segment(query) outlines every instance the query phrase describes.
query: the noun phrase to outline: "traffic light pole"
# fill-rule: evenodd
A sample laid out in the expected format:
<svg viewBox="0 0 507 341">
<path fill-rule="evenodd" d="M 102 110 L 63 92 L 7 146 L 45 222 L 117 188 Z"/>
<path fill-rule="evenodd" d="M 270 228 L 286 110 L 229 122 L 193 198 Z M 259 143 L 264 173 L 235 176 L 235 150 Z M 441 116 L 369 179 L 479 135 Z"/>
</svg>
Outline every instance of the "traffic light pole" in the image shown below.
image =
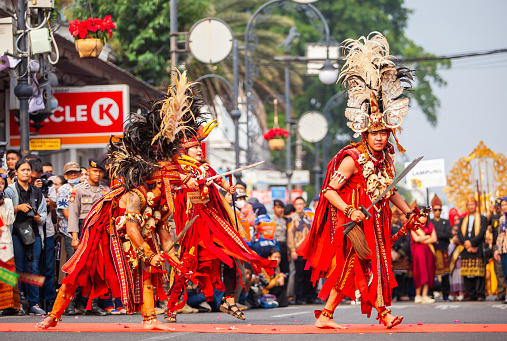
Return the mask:
<svg viewBox="0 0 507 341">
<path fill-rule="evenodd" d="M 28 57 L 27 53 L 28 49 L 27 44 L 27 35 L 24 33 L 20 40 L 20 45 L 23 50 L 21 59 L 20 72 L 23 76 L 18 78 L 18 83 L 14 90 L 15 95 L 19 98 L 20 116 L 19 114 L 20 124 L 19 128 L 20 134 L 20 151 L 23 156 L 28 155 L 30 150 L 29 129 L 29 123 L 28 102 L 33 93 L 33 89 L 28 83 L 28 63 L 27 61 Z M 25 16 L 26 14 L 26 1 L 17 1 L 17 26 L 18 32 L 26 30 Z"/>
</svg>

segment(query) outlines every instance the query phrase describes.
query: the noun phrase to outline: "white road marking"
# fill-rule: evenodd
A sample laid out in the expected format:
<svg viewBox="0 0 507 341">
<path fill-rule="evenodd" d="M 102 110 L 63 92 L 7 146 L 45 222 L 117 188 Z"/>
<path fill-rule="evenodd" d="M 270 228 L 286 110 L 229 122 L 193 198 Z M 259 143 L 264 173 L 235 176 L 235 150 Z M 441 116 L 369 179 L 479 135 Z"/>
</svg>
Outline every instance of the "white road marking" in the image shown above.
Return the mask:
<svg viewBox="0 0 507 341">
<path fill-rule="evenodd" d="M 454 309 L 461 308 L 461 305 L 454 305 L 448 304 L 444 304 L 442 305 L 438 305 L 434 308 L 444 310 L 450 309 Z"/>
<path fill-rule="evenodd" d="M 140 340 L 137 341 L 147 341 L 164 340 L 181 336 L 185 335 L 189 335 L 193 333 L 187 333 L 181 332 L 171 333 L 169 330 L 168 334 L 165 334 L 149 338 Z"/>
<path fill-rule="evenodd" d="M 276 317 L 274 318 L 280 317 L 284 317 L 298 315 L 307 314 L 311 312 L 309 311 L 305 311 L 301 312 L 296 312 L 287 314 L 283 314 L 271 316 L 272 317 Z"/>
<path fill-rule="evenodd" d="M 497 308 L 502 309 L 502 310 L 507 309 L 507 305 L 503 304 L 495 304 L 497 305 L 492 305 L 493 308 Z"/>
</svg>

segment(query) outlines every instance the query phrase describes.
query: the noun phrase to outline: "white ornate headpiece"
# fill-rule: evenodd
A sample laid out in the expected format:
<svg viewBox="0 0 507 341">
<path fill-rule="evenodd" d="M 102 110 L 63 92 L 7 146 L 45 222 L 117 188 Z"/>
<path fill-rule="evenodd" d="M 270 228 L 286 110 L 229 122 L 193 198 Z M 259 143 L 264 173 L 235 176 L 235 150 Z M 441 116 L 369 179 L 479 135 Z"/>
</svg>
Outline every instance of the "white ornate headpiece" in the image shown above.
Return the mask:
<svg viewBox="0 0 507 341">
<path fill-rule="evenodd" d="M 402 67 L 397 68 L 389 52 L 389 45 L 386 38 L 380 32 L 372 32 L 366 38 L 362 36 L 358 40 L 348 39 L 343 42 L 347 54 L 345 58 L 346 62 L 341 71 L 339 80 L 347 85 L 348 101 L 345 116 L 350 121 L 346 124 L 355 132 L 354 137 L 358 137 L 360 133 L 389 129 L 401 131 L 402 118 L 408 113 L 409 99 L 403 95 L 404 90 L 410 86 L 413 79 L 410 69 Z"/>
</svg>

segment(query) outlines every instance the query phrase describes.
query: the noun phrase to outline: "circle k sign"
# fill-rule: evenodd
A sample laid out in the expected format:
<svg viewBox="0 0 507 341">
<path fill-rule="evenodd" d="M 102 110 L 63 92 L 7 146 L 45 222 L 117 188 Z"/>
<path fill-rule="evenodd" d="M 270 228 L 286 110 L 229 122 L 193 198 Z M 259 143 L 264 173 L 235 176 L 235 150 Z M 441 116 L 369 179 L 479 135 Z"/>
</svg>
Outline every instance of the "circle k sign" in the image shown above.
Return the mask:
<svg viewBox="0 0 507 341">
<path fill-rule="evenodd" d="M 106 85 L 102 86 L 94 86 L 55 88 L 54 95 L 58 102 L 58 106 L 53 113 L 43 124 L 44 125 L 39 131 L 37 138 L 60 138 L 63 146 L 86 146 L 90 147 L 99 145 L 102 147 L 104 143 L 108 143 L 110 135 L 121 135 L 123 131 L 123 125 L 127 118 L 130 111 L 129 89 L 128 85 Z M 9 131 L 11 138 L 19 139 L 18 124 L 10 124 Z M 14 117 L 9 118 L 14 122 Z"/>
<path fill-rule="evenodd" d="M 119 117 L 119 107 L 117 103 L 113 100 L 109 98 L 101 98 L 96 100 L 91 107 L 91 117 L 96 124 L 103 127 L 111 126 Z"/>
</svg>

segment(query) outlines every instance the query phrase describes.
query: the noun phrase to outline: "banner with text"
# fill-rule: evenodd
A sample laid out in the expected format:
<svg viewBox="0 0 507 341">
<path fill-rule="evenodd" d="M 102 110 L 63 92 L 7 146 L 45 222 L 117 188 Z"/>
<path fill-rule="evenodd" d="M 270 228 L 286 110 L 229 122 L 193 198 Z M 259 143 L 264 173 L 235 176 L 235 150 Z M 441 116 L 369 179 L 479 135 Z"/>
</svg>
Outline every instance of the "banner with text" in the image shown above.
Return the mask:
<svg viewBox="0 0 507 341">
<path fill-rule="evenodd" d="M 61 148 L 101 148 L 105 147 L 111 135 L 122 135 L 124 122 L 128 117 L 130 109 L 129 89 L 128 85 L 103 85 L 99 86 L 67 87 L 55 88 L 54 96 L 58 101 L 58 107 L 48 119 L 43 123 L 43 127 L 39 130 L 39 134 L 33 137 L 39 139 L 61 139 Z M 8 116 L 8 140 L 11 147 L 18 147 L 20 143 L 19 128 L 16 118 L 11 112 Z"/>
<path fill-rule="evenodd" d="M 432 160 L 422 160 L 407 174 L 406 178 L 407 184 L 409 188 L 425 188 L 442 187 L 446 186 L 445 163 L 445 159 L 434 159 Z M 408 166 L 409 162 L 405 163 L 405 167 Z"/>
</svg>

